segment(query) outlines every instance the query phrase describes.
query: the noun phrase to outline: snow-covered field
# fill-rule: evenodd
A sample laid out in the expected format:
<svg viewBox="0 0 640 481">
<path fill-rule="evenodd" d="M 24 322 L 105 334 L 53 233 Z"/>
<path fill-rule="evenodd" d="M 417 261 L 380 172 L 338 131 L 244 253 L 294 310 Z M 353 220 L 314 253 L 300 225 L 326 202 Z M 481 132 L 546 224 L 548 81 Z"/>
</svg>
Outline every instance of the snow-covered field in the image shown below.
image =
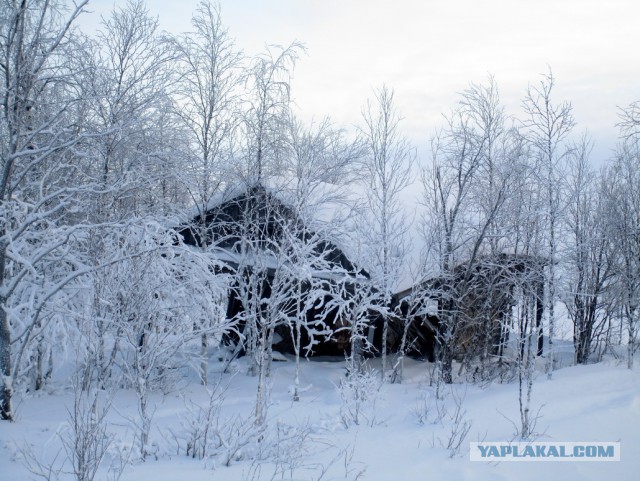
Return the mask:
<svg viewBox="0 0 640 481">
<path fill-rule="evenodd" d="M 238 445 L 218 448 L 215 456 L 197 460 L 185 455 L 187 427 L 194 418 L 194 404 L 208 405 L 207 392 L 195 382 L 185 383 L 172 392 L 151 396 L 155 411 L 149 448 L 152 453 L 144 462 L 132 458 L 119 479 L 129 481 L 152 480 L 226 480 L 315 479 L 410 480 L 635 480 L 640 479 L 640 374 L 608 359 L 599 364 L 559 368 L 550 381 L 541 373 L 534 384 L 532 407 L 540 412 L 536 429 L 539 441 L 620 441 L 621 462 L 513 462 L 491 463 L 469 461 L 469 443 L 473 441 L 512 441 L 519 418 L 517 383 L 480 385 L 459 384 L 443 390 L 443 401 L 436 401 L 434 388 L 429 385 L 430 364 L 407 360 L 403 384 L 385 384 L 362 405 L 358 425 L 349 424 L 338 387 L 345 374 L 344 362 L 329 360 L 302 361 L 300 402 L 292 402 L 290 392 L 295 364 L 291 360 L 275 363 L 271 379 L 267 429 L 257 434 L 251 419 L 257 380 L 244 374 L 242 359 L 237 365 L 235 374 L 224 374 L 221 384 L 227 388 L 221 396 L 220 425 L 227 423 L 228 432 L 227 442 Z M 23 464 L 26 451 L 45 466 L 61 467 L 66 455 L 60 440 L 68 433 L 67 420 L 75 398 L 71 389 L 63 392 L 47 392 L 21 400 L 17 408 L 17 421 L 0 425 L 0 481 L 37 479 Z M 116 452 L 125 453 L 132 444 L 137 408 L 134 392 L 118 391 L 109 410 L 107 431 L 115 437 L 102 466 L 108 465 Z M 471 428 L 458 453 L 446 448 L 456 423 L 451 420 L 459 406 L 460 427 L 471 421 Z M 103 466 L 95 479 L 111 479 Z M 213 380 L 219 366 L 212 362 L 210 375 Z M 62 471 L 70 470 L 68 461 Z"/>
</svg>

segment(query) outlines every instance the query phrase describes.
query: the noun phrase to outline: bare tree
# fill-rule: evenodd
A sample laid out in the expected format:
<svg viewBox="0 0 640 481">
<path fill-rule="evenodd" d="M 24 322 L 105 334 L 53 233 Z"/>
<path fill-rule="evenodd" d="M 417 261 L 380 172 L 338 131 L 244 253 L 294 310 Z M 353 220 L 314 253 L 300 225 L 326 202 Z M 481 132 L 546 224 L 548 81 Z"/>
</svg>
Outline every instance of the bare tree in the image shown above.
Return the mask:
<svg viewBox="0 0 640 481">
<path fill-rule="evenodd" d="M 168 39 L 158 32 L 158 20 L 152 17 L 141 0 L 128 0 L 124 7 L 116 8 L 103 21 L 93 48 L 96 52 L 85 89 L 93 100 L 90 104 L 89 121 L 91 128 L 102 133 L 91 146 L 95 156 L 94 176 L 100 180 L 101 191 L 93 216 L 97 222 L 146 213 L 143 209 L 156 206 L 153 195 L 160 180 L 155 175 L 158 170 L 170 181 L 173 169 L 155 169 L 155 163 L 165 167 L 170 161 L 166 147 L 170 139 L 159 137 L 158 131 L 162 130 L 166 137 L 167 130 L 160 128 L 161 120 L 165 120 L 169 98 L 169 87 L 174 79 L 169 65 L 173 58 Z"/>
<path fill-rule="evenodd" d="M 476 318 L 465 320 L 464 299 L 466 295 L 472 296 L 477 278 L 474 274 L 477 261 L 481 256 L 499 248 L 498 220 L 508 196 L 510 179 L 514 175 L 513 160 L 518 158 L 518 148 L 511 131 L 504 126 L 505 119 L 497 97 L 497 91 L 491 77 L 487 87 L 473 86 L 463 94 L 460 105 L 448 120 L 448 126 L 432 141 L 433 163 L 431 170 L 424 172 L 425 202 L 433 235 L 431 250 L 437 265 L 437 279 L 430 283 L 431 296 L 438 299 L 438 310 L 442 325 L 439 337 L 440 350 L 439 359 L 442 379 L 447 383 L 452 383 L 452 363 L 461 326 L 484 321 Z"/>
<path fill-rule="evenodd" d="M 96 477 L 99 468 L 107 463 L 110 448 L 115 437 L 109 432 L 107 418 L 112 403 L 112 393 L 104 393 L 97 389 L 82 390 L 79 386 L 75 386 L 73 407 L 68 408 L 68 428 L 60 434 L 63 447 L 67 457 L 71 464 L 72 473 L 77 481 L 93 481 Z M 124 468 L 124 459 L 115 460 L 111 462 L 119 461 L 122 468 Z"/>
<path fill-rule="evenodd" d="M 83 212 L 93 225 L 89 227 L 84 248 L 90 264 L 96 266 L 109 261 L 114 253 L 104 243 L 115 223 L 120 223 L 116 229 L 122 229 L 133 218 L 155 212 L 159 205 L 166 211 L 171 207 L 166 205 L 168 184 L 176 184 L 174 163 L 176 149 L 171 146 L 172 136 L 166 133 L 175 123 L 170 117 L 170 85 L 173 79 L 169 66 L 173 57 L 168 40 L 158 32 L 158 21 L 152 17 L 141 0 L 129 0 L 124 7 L 116 8 L 102 22 L 96 41 L 91 42 L 93 54 L 85 59 L 86 66 L 76 65 L 77 70 L 85 69 L 83 88 L 92 100 L 87 107 L 87 128 L 96 134 L 85 147 L 90 153 L 90 163 L 85 168 L 87 175 L 96 180 L 97 188 L 88 197 Z M 92 326 L 95 355 L 93 359 L 101 387 L 108 380 L 110 359 L 115 353 L 107 345 L 106 338 L 113 333 L 113 325 L 105 314 L 105 306 L 100 302 L 108 288 L 104 270 L 98 269 L 92 275 L 93 284 L 92 314 L 87 324 Z"/>
<path fill-rule="evenodd" d="M 241 55 L 234 45 L 222 23 L 220 8 L 218 4 L 202 1 L 192 19 L 193 31 L 183 35 L 175 41 L 176 54 L 178 61 L 179 79 L 175 109 L 185 128 L 188 138 L 185 154 L 186 173 L 182 178 L 200 217 L 204 216 L 209 202 L 224 186 L 223 174 L 231 160 L 235 131 L 238 123 L 240 68 Z"/>
<path fill-rule="evenodd" d="M 364 126 L 361 131 L 367 150 L 364 162 L 368 205 L 371 217 L 365 232 L 370 244 L 374 265 L 372 273 L 374 281 L 380 288 L 381 301 L 384 306 L 390 306 L 392 293 L 397 289 L 404 266 L 408 242 L 408 217 L 404 210 L 400 196 L 410 183 L 413 153 L 408 141 L 402 136 L 399 130 L 400 117 L 394 105 L 394 91 L 384 86 L 375 92 L 375 101 L 369 100 L 363 110 Z M 381 377 L 385 381 L 387 374 L 387 345 L 389 334 L 389 314 L 383 314 L 381 355 L 382 359 Z"/>
<path fill-rule="evenodd" d="M 521 144 L 520 139 L 511 124 L 511 118 L 507 115 L 501 102 L 497 82 L 493 76 L 489 75 L 485 83 L 478 84 L 473 83 L 461 94 L 460 107 L 468 119 L 470 127 L 483 135 L 484 139 L 480 163 L 471 194 L 472 200 L 483 219 L 491 218 L 487 228 L 485 243 L 489 245 L 485 252 L 492 255 L 497 255 L 509 246 L 507 222 L 509 212 L 502 204 L 508 201 L 499 197 L 504 196 L 503 189 L 506 177 L 511 184 L 521 157 Z M 495 213 L 496 205 L 502 207 Z"/>
<path fill-rule="evenodd" d="M 640 136 L 640 101 L 635 101 L 628 105 L 627 107 L 620 109 L 619 113 L 620 121 L 618 124 L 623 138 L 629 140 L 637 140 Z"/>
<path fill-rule="evenodd" d="M 564 206 L 562 187 L 562 181 L 569 149 L 564 143 L 575 124 L 572 113 L 572 105 L 568 102 L 563 102 L 558 105 L 554 104 L 552 97 L 555 80 L 550 69 L 538 84 L 529 87 L 523 103 L 526 118 L 523 122 L 526 140 L 530 143 L 532 152 L 539 167 L 539 183 L 545 194 L 545 226 L 548 262 L 547 288 L 548 339 L 549 347 L 547 361 L 547 374 L 550 379 L 554 368 L 554 356 L 553 339 L 556 334 L 556 318 L 555 305 L 558 300 L 557 284 L 558 242 L 557 236 L 562 218 Z"/>
<path fill-rule="evenodd" d="M 607 228 L 604 189 L 599 177 L 589 166 L 588 157 L 591 145 L 586 138 L 575 148 L 570 160 L 567 223 L 570 243 L 567 247 L 566 260 L 568 286 L 563 300 L 574 325 L 574 342 L 576 363 L 581 364 L 588 362 L 594 346 L 607 323 L 608 318 L 611 314 L 611 298 L 608 294 L 609 282 L 613 273 L 611 240 Z"/>
<path fill-rule="evenodd" d="M 100 302 L 109 308 L 105 312 L 106 321 L 115 326 L 115 338 L 118 346 L 111 361 L 121 374 L 121 379 L 136 392 L 138 404 L 138 417 L 131 420 L 136 428 L 140 456 L 144 459 L 149 453 L 149 438 L 154 412 L 150 397 L 152 391 L 172 389 L 175 379 L 189 367 L 188 346 L 204 335 L 220 338 L 229 327 L 222 299 L 226 299 L 227 281 L 226 276 L 213 274 L 215 267 L 211 258 L 199 251 L 172 244 L 172 232 L 164 229 L 154 222 L 140 222 L 108 238 L 111 255 L 122 260 L 103 269 L 105 286 Z"/>
<path fill-rule="evenodd" d="M 332 291 L 327 302 L 327 310 L 333 313 L 338 321 L 336 328 L 333 333 L 334 337 L 346 335 L 349 342 L 349 354 L 347 360 L 347 375 L 364 376 L 368 375 L 364 368 L 364 354 L 374 352 L 371 333 L 371 320 L 382 313 L 388 312 L 385 306 L 381 306 L 379 294 L 369 278 L 359 273 L 353 276 L 345 272 L 333 286 Z"/>
<path fill-rule="evenodd" d="M 324 319 L 328 313 L 323 299 L 331 292 L 332 277 L 344 275 L 343 268 L 331 258 L 336 256 L 336 247 L 327 240 L 340 224 L 338 219 L 319 221 L 317 211 L 336 209 L 347 200 L 343 188 L 352 176 L 355 163 L 362 154 L 360 142 L 347 142 L 342 131 L 334 128 L 328 119 L 306 128 L 295 117 L 290 118 L 290 152 L 282 164 L 282 176 L 286 178 L 283 192 L 295 220 L 286 224 L 283 230 L 284 237 L 279 248 L 286 257 L 285 278 L 295 281 L 292 291 L 295 306 L 286 322 L 290 329 L 296 361 L 293 400 L 299 400 L 299 368 L 300 356 L 311 353 L 319 338 L 330 336 L 332 327 L 325 324 Z M 305 346 L 302 339 L 303 330 L 305 335 Z M 276 295 L 272 288 L 272 296 Z"/>
<path fill-rule="evenodd" d="M 184 157 L 183 185 L 188 191 L 197 213 L 198 222 L 196 227 L 201 247 L 205 252 L 210 248 L 206 217 L 211 199 L 222 191 L 228 181 L 228 168 L 232 160 L 239 110 L 238 90 L 240 79 L 240 56 L 222 23 L 219 4 L 202 1 L 192 19 L 193 31 L 185 34 L 175 42 L 179 74 L 175 112 L 180 119 L 187 135 Z M 203 367 L 201 374 L 202 382 L 207 383 L 206 370 L 208 341 L 205 328 L 201 343 L 201 352 Z"/>
<path fill-rule="evenodd" d="M 620 146 L 615 160 L 610 169 L 606 187 L 606 211 L 615 254 L 613 271 L 614 275 L 613 283 L 617 300 L 623 314 L 624 322 L 627 326 L 628 347 L 627 362 L 629 369 L 633 368 L 634 354 L 637 349 L 637 340 L 640 315 L 640 231 L 638 227 L 640 223 L 640 150 L 636 139 L 629 139 Z"/>
<path fill-rule="evenodd" d="M 291 100 L 291 78 L 295 64 L 304 48 L 300 43 L 294 42 L 286 47 L 270 46 L 264 54 L 254 58 L 246 76 L 246 86 L 248 93 L 243 123 L 245 165 L 240 175 L 250 183 L 262 183 L 267 176 L 278 173 L 280 160 L 287 149 L 287 136 L 290 104 Z"/>
<path fill-rule="evenodd" d="M 536 415 L 532 411 L 531 401 L 536 367 L 536 342 L 537 332 L 535 320 L 537 316 L 538 307 L 542 301 L 539 296 L 539 290 L 535 287 L 540 284 L 540 280 L 536 278 L 538 274 L 538 269 L 531 269 L 518 278 L 515 287 L 519 301 L 516 308 L 516 321 L 515 325 L 516 349 L 515 357 L 518 380 L 518 397 L 520 417 L 520 427 L 518 431 L 519 437 L 524 440 L 530 439 L 535 435 Z"/>
<path fill-rule="evenodd" d="M 70 209 L 77 186 L 70 149 L 83 138 L 73 126 L 73 115 L 80 102 L 68 93 L 72 79 L 65 58 L 81 47 L 74 40 L 72 26 L 88 2 L 82 1 L 65 14 L 57 4 L 35 0 L 20 2 L 2 1 L 0 31 L 0 90 L 2 94 L 0 109 L 0 241 L 0 370 L 2 377 L 0 392 L 0 419 L 13 420 L 12 399 L 15 369 L 12 365 L 11 353 L 14 333 L 11 323 L 15 305 L 21 302 L 19 293 L 28 278 L 34 279 L 48 271 L 54 280 L 38 303 L 41 307 L 75 277 L 65 267 L 73 263 L 59 256 L 72 233 L 68 230 L 53 233 L 65 210 Z M 36 327 L 43 309 L 30 309 L 27 325 Z"/>
</svg>

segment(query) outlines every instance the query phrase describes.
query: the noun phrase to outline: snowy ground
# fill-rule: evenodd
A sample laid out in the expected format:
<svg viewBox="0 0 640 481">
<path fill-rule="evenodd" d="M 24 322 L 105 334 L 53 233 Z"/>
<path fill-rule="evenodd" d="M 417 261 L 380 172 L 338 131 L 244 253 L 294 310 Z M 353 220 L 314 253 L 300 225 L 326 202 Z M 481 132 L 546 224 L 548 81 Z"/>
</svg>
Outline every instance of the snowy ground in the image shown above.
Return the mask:
<svg viewBox="0 0 640 481">
<path fill-rule="evenodd" d="M 184 435 L 188 400 L 205 405 L 207 397 L 203 388 L 194 382 L 166 395 L 157 394 L 151 398 L 156 409 L 150 445 L 155 452 L 147 461 L 133 461 L 123 472 L 121 480 L 249 480 L 276 479 L 325 480 L 348 479 L 377 480 L 548 480 L 640 480 L 640 372 L 628 370 L 612 361 L 586 366 L 565 367 L 556 371 L 551 381 L 540 373 L 533 387 L 533 407 L 541 410 L 537 428 L 539 441 L 619 441 L 621 445 L 621 462 L 568 462 L 486 463 L 469 461 L 469 442 L 474 441 L 507 441 L 513 439 L 518 417 L 517 383 L 478 385 L 456 385 L 453 392 L 445 392 L 444 401 L 436 403 L 433 388 L 429 386 L 429 364 L 410 360 L 406 363 L 404 384 L 383 385 L 375 397 L 375 405 L 365 404 L 360 425 L 345 426 L 342 420 L 340 395 L 336 387 L 344 376 L 344 362 L 325 360 L 302 361 L 301 385 L 304 389 L 299 402 L 292 402 L 290 391 L 295 363 L 290 361 L 274 363 L 268 415 L 268 429 L 260 436 L 266 453 L 257 461 L 257 444 L 246 444 L 231 460 L 230 466 L 225 466 L 223 456 L 201 460 L 193 459 L 180 452 L 180 437 Z M 23 466 L 24 446 L 46 465 L 59 466 L 64 457 L 59 435 L 65 432 L 69 406 L 73 406 L 73 392 L 50 392 L 22 400 L 18 406 L 16 422 L 0 424 L 0 481 L 38 479 Z M 255 401 L 256 379 L 239 372 L 222 380 L 230 385 L 225 393 L 222 418 L 240 424 L 240 419 L 248 419 Z M 111 449 L 127 450 L 132 438 L 131 420 L 136 418 L 136 399 L 133 392 L 119 392 L 109 413 L 109 431 L 117 437 Z M 453 424 L 450 419 L 455 410 L 455 398 L 462 399 L 463 421 L 471 421 L 472 425 L 459 453 L 452 456 L 446 447 Z M 108 479 L 108 472 L 100 471 L 95 479 Z M 213 379 L 218 366 L 213 363 L 210 374 Z"/>
</svg>

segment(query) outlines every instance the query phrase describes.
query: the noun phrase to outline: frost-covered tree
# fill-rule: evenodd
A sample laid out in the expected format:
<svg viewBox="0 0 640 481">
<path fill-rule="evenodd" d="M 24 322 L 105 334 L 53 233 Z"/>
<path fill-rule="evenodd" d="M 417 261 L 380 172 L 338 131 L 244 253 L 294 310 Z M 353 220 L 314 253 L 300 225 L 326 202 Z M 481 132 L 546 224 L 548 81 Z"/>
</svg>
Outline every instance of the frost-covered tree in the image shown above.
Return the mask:
<svg viewBox="0 0 640 481">
<path fill-rule="evenodd" d="M 307 128 L 293 116 L 290 120 L 289 141 L 289 153 L 282 165 L 282 175 L 284 179 L 283 193 L 296 220 L 288 224 L 284 231 L 283 248 L 288 258 L 287 267 L 290 271 L 288 278 L 295 279 L 293 291 L 295 306 L 287 321 L 291 333 L 296 360 L 294 387 L 294 400 L 299 400 L 299 356 L 310 353 L 320 337 L 327 337 L 331 332 L 331 327 L 322 322 L 327 313 L 325 299 L 331 290 L 331 279 L 335 276 L 342 277 L 344 268 L 335 262 L 336 248 L 326 240 L 336 235 L 340 221 L 339 206 L 348 200 L 343 188 L 352 176 L 355 162 L 360 158 L 362 150 L 358 141 L 347 142 L 342 131 L 334 128 L 328 119 Z M 318 212 L 331 211 L 330 219 L 318 220 Z M 302 344 L 303 330 L 307 345 Z"/>
<path fill-rule="evenodd" d="M 364 126 L 361 132 L 367 151 L 363 161 L 364 166 L 368 209 L 370 214 L 364 234 L 367 238 L 370 246 L 373 267 L 371 272 L 374 282 L 379 288 L 382 306 L 390 306 L 392 294 L 398 287 L 403 270 L 407 267 L 405 263 L 408 246 L 408 232 L 409 220 L 402 203 L 401 195 L 411 182 L 411 173 L 413 152 L 408 142 L 400 133 L 400 117 L 394 104 L 394 91 L 384 86 L 375 92 L 375 100 L 367 102 L 363 110 Z M 389 335 L 389 321 L 390 313 L 383 313 L 382 318 L 381 375 L 384 381 L 387 376 L 387 346 Z"/>
<path fill-rule="evenodd" d="M 538 278 L 540 273 L 540 269 L 532 268 L 520 273 L 514 281 L 514 290 L 518 301 L 516 305 L 513 331 L 516 343 L 515 362 L 518 384 L 518 401 L 520 417 L 520 425 L 518 429 L 518 434 L 521 439 L 526 440 L 536 435 L 535 430 L 537 419 L 537 414 L 533 412 L 531 403 L 536 366 L 536 361 L 538 330 L 536 321 L 539 317 L 542 304 L 541 292 L 542 280 Z"/>
<path fill-rule="evenodd" d="M 89 264 L 96 267 L 112 260 L 116 252 L 104 242 L 117 230 L 124 230 L 142 216 L 163 211 L 163 216 L 177 207 L 169 205 L 181 197 L 176 193 L 175 142 L 176 137 L 168 132 L 176 129 L 171 113 L 170 85 L 174 79 L 170 67 L 173 56 L 168 40 L 158 30 L 158 22 L 149 13 L 142 1 L 130 0 L 122 7 L 116 7 L 102 22 L 96 39 L 91 41 L 92 53 L 85 58 L 83 89 L 92 100 L 85 111 L 87 127 L 93 134 L 85 147 L 89 154 L 87 163 L 84 167 L 87 176 L 95 179 L 96 189 L 86 197 L 83 213 L 90 223 L 82 247 Z M 102 301 L 109 287 L 105 270 L 97 269 L 91 277 L 93 283 L 92 314 L 88 314 L 87 324 L 93 328 L 92 340 L 96 355 L 94 360 L 99 385 L 103 386 L 111 373 L 109 339 L 115 333 Z"/>
<path fill-rule="evenodd" d="M 175 155 L 172 144 L 177 139 L 169 133 L 176 124 L 170 121 L 170 87 L 175 79 L 170 67 L 175 54 L 170 50 L 168 39 L 159 32 L 157 19 L 152 17 L 141 0 L 129 0 L 123 7 L 115 7 L 110 15 L 103 19 L 96 39 L 90 43 L 95 54 L 87 62 L 84 88 L 92 100 L 88 107 L 87 117 L 88 127 L 100 135 L 92 141 L 91 150 L 94 158 L 90 173 L 99 181 L 100 189 L 90 215 L 97 223 L 143 214 L 155 209 L 167 200 L 168 183 L 175 182 L 175 170 L 171 165 Z"/>
<path fill-rule="evenodd" d="M 148 453 L 149 435 L 154 412 L 149 396 L 154 391 L 171 389 L 179 376 L 184 376 L 195 362 L 191 354 L 205 330 L 208 336 L 219 339 L 230 327 L 226 315 L 227 275 L 214 275 L 215 263 L 211 258 L 198 250 L 176 243 L 173 233 L 154 222 L 139 221 L 122 231 L 113 231 L 105 241 L 111 256 L 119 260 L 108 266 L 103 266 L 101 279 L 106 285 L 100 292 L 99 303 L 104 306 L 103 321 L 111 326 L 111 351 L 108 368 L 120 383 L 131 387 L 138 396 L 138 417 L 132 421 L 136 427 L 140 455 L 143 459 Z M 90 331 L 83 339 L 89 361 L 95 348 Z"/>
<path fill-rule="evenodd" d="M 180 120 L 181 130 L 185 132 L 186 140 L 181 157 L 183 161 L 180 176 L 183 188 L 188 192 L 197 215 L 193 217 L 198 221 L 192 226 L 200 240 L 200 247 L 206 252 L 209 248 L 209 237 L 206 233 L 207 226 L 206 215 L 213 197 L 220 194 L 229 184 L 229 170 L 232 163 L 236 129 L 238 125 L 238 90 L 240 79 L 240 55 L 223 24 L 219 4 L 202 1 L 191 20 L 193 30 L 176 39 L 174 43 L 179 76 L 176 91 L 175 113 Z M 201 344 L 203 365 L 207 363 L 206 353 L 209 341 L 204 331 Z M 206 384 L 207 380 L 203 369 L 202 382 Z"/>
<path fill-rule="evenodd" d="M 26 0 L 21 2 L 3 1 L 0 5 L 0 165 L 0 370 L 2 381 L 0 388 L 0 419 L 11 420 L 14 415 L 11 403 L 16 375 L 19 370 L 12 357 L 12 351 L 32 339 L 33 331 L 42 327 L 43 311 L 48 303 L 72 281 L 84 272 L 77 259 L 65 250 L 69 240 L 76 235 L 77 228 L 64 225 L 64 215 L 77 208 L 78 191 L 83 188 L 74 148 L 83 138 L 83 129 L 76 124 L 83 99 L 76 96 L 76 85 L 67 59 L 84 49 L 71 28 L 87 3 L 83 0 L 66 12 L 58 4 L 37 0 Z"/>
<path fill-rule="evenodd" d="M 432 260 L 437 267 L 435 277 L 440 280 L 431 283 L 431 296 L 438 299 L 438 311 L 442 324 L 439 340 L 439 361 L 442 379 L 447 383 L 452 383 L 452 364 L 459 341 L 460 328 L 484 322 L 482 314 L 468 318 L 469 311 L 465 312 L 465 296 L 473 297 L 480 279 L 475 274 L 477 263 L 482 256 L 497 250 L 501 245 L 498 221 L 507 200 L 511 178 L 515 172 L 513 167 L 519 151 L 515 136 L 505 125 L 506 120 L 498 100 L 496 88 L 491 77 L 486 87 L 472 85 L 463 95 L 458 107 L 448 119 L 448 124 L 432 142 L 433 165 L 423 173 L 424 199 L 428 214 L 428 229 L 431 233 L 430 246 Z"/>
<path fill-rule="evenodd" d="M 228 174 L 232 164 L 236 130 L 239 120 L 239 85 L 241 77 L 240 62 L 241 56 L 223 25 L 219 4 L 202 1 L 192 19 L 193 30 L 176 39 L 174 43 L 179 76 L 176 88 L 175 114 L 180 118 L 187 140 L 182 154 L 183 162 L 181 175 L 183 186 L 189 194 L 203 225 L 209 201 L 229 183 Z"/>
<path fill-rule="evenodd" d="M 241 133 L 243 137 L 243 162 L 238 173 L 241 177 L 250 183 L 261 182 L 280 172 L 280 163 L 288 148 L 288 140 L 287 136 L 290 112 L 291 94 L 291 79 L 296 62 L 304 48 L 300 43 L 295 42 L 286 47 L 274 46 L 268 47 L 265 53 L 254 58 L 246 72 L 246 94 Z"/>
<path fill-rule="evenodd" d="M 635 352 L 637 348 L 638 329 L 640 316 L 640 150 L 637 138 L 631 137 L 622 143 L 610 168 L 606 186 L 606 212 L 609 229 L 614 249 L 613 288 L 627 328 L 627 339 L 628 345 L 627 362 L 629 369 L 633 368 Z"/>
<path fill-rule="evenodd" d="M 327 303 L 327 308 L 329 312 L 333 313 L 338 321 L 337 327 L 334 331 L 334 336 L 347 336 L 349 343 L 349 354 L 347 358 L 347 375 L 365 375 L 364 366 L 365 354 L 375 351 L 371 335 L 371 325 L 373 319 L 388 310 L 380 304 L 380 295 L 369 278 L 360 272 L 353 276 L 346 273 L 332 286 L 332 290 Z"/>
<path fill-rule="evenodd" d="M 565 204 L 562 185 L 569 149 L 565 142 L 575 125 L 571 104 L 567 102 L 555 103 L 552 95 L 555 84 L 555 79 L 550 69 L 538 84 L 529 86 L 523 104 L 525 116 L 523 123 L 525 138 L 530 146 L 533 159 L 537 166 L 539 187 L 545 194 L 545 206 L 544 211 L 546 242 L 546 254 L 548 258 L 547 291 L 548 342 L 547 365 L 547 376 L 551 378 L 554 367 L 554 354 L 553 339 L 556 334 L 556 304 L 558 300 L 557 287 L 558 277 L 557 270 L 559 242 L 557 238 L 563 217 Z"/>
<path fill-rule="evenodd" d="M 609 285 L 613 272 L 612 240 L 607 228 L 605 187 L 597 173 L 589 166 L 588 159 L 590 144 L 586 138 L 575 148 L 569 160 L 568 191 L 568 202 L 566 216 L 568 243 L 565 247 L 566 286 L 563 300 L 574 327 L 575 362 L 579 364 L 587 363 L 612 314 L 612 306 Z"/>
</svg>

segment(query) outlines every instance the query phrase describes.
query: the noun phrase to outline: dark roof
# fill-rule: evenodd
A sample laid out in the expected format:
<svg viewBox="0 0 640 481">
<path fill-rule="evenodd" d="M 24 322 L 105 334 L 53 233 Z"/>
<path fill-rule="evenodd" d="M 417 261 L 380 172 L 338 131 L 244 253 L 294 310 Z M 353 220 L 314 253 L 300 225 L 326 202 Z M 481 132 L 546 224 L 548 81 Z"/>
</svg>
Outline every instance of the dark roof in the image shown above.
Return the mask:
<svg viewBox="0 0 640 481">
<path fill-rule="evenodd" d="M 500 278 L 507 280 L 513 273 L 521 277 L 526 276 L 532 276 L 532 280 L 538 280 L 543 268 L 548 264 L 548 260 L 543 257 L 521 254 L 499 253 L 501 254 L 482 256 L 476 259 L 472 265 L 467 261 L 456 265 L 448 281 L 444 276 L 427 277 L 417 284 L 394 294 L 394 298 L 398 301 L 411 295 L 414 291 L 418 292 L 431 291 L 436 292 L 448 283 L 457 284 L 463 282 L 476 281 L 480 278 L 484 278 L 488 281 Z"/>
<path fill-rule="evenodd" d="M 205 245 L 234 254 L 239 253 L 243 238 L 261 244 L 266 253 L 272 245 L 280 245 L 287 235 L 295 233 L 296 238 L 314 242 L 313 251 L 337 269 L 342 269 L 351 275 L 360 275 L 369 277 L 365 271 L 357 268 L 334 242 L 307 228 L 303 221 L 295 215 L 295 211 L 261 184 L 257 184 L 240 191 L 235 190 L 233 195 L 225 197 L 221 196 L 218 202 L 209 203 L 205 212 L 196 215 L 176 230 L 186 244 L 201 247 Z"/>
</svg>

